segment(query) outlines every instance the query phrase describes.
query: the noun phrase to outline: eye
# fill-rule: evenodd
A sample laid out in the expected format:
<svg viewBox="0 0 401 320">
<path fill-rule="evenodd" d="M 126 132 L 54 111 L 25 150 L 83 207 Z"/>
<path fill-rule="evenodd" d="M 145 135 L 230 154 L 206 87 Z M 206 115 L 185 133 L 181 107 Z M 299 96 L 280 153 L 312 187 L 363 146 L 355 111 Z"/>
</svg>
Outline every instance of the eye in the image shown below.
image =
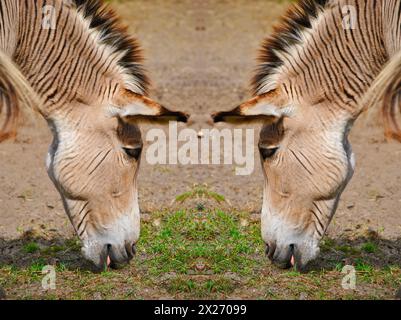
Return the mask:
<svg viewBox="0 0 401 320">
<path fill-rule="evenodd" d="M 138 161 L 141 155 L 142 149 L 142 147 L 123 147 L 124 152 L 131 158 L 132 158 Z"/>
<path fill-rule="evenodd" d="M 259 148 L 262 159 L 265 160 L 274 156 L 279 148 L 278 146 L 261 147 L 261 145 Z"/>
</svg>

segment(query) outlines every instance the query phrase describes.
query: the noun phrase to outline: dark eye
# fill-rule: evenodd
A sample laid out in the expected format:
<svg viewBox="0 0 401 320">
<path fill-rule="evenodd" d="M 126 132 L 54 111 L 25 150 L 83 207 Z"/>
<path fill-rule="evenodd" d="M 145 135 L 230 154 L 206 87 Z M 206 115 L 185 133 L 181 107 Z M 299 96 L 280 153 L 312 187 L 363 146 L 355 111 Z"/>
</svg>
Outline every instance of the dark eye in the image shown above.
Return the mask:
<svg viewBox="0 0 401 320">
<path fill-rule="evenodd" d="M 138 147 L 132 148 L 128 147 L 124 147 L 123 149 L 124 151 L 129 157 L 134 159 L 138 161 L 141 155 L 142 149 L 142 147 Z"/>
<path fill-rule="evenodd" d="M 279 148 L 280 147 L 272 146 L 270 147 L 259 147 L 260 153 L 263 160 L 265 160 L 274 156 Z"/>
</svg>

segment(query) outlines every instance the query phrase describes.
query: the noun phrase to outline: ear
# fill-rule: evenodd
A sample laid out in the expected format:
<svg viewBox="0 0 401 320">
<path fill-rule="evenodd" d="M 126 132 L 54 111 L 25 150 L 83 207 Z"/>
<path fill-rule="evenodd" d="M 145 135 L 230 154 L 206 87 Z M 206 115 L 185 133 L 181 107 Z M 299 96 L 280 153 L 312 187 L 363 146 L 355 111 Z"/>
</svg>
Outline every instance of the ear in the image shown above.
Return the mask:
<svg viewBox="0 0 401 320">
<path fill-rule="evenodd" d="M 222 112 L 215 113 L 211 115 L 213 120 L 215 123 L 220 122 L 238 123 L 249 122 L 254 121 L 273 122 L 277 119 L 286 116 L 290 116 L 292 111 L 290 107 L 278 107 L 278 101 L 277 97 L 274 93 L 270 92 L 265 94 L 258 96 L 244 103 L 230 111 Z"/>
<path fill-rule="evenodd" d="M 129 121 L 142 122 L 140 121 L 161 122 L 175 121 L 182 122 L 187 122 L 190 116 L 185 113 L 177 111 L 172 111 L 159 104 L 148 97 L 131 92 L 127 92 L 118 104 L 120 107 L 117 108 L 117 115 L 122 119 L 129 122 Z"/>
</svg>

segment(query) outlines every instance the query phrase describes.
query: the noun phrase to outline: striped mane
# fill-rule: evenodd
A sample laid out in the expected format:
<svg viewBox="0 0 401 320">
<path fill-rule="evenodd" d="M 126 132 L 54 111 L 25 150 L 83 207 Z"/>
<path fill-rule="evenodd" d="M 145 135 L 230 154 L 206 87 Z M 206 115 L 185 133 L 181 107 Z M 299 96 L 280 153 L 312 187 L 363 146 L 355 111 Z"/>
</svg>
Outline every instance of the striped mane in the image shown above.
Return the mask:
<svg viewBox="0 0 401 320">
<path fill-rule="evenodd" d="M 77 10 L 89 24 L 89 29 L 98 31 L 100 44 L 105 45 L 110 48 L 111 52 L 119 56 L 118 66 L 122 68 L 123 72 L 126 77 L 128 82 L 132 83 L 141 92 L 135 92 L 141 94 L 147 94 L 149 85 L 149 80 L 141 63 L 143 62 L 142 52 L 137 40 L 128 34 L 126 26 L 122 24 L 120 19 L 112 9 L 101 0 L 72 0 Z"/>
<path fill-rule="evenodd" d="M 303 34 L 308 30 L 312 30 L 312 22 L 318 18 L 319 14 L 323 11 L 330 0 L 299 0 L 298 3 L 291 5 L 286 14 L 282 17 L 280 22 L 274 28 L 273 34 L 263 41 L 258 60 L 259 64 L 257 68 L 256 73 L 252 81 L 252 86 L 254 95 L 259 95 L 275 89 L 275 82 L 274 78 L 277 74 L 280 67 L 284 65 L 283 56 L 290 54 L 292 48 L 303 43 L 304 39 Z"/>
</svg>

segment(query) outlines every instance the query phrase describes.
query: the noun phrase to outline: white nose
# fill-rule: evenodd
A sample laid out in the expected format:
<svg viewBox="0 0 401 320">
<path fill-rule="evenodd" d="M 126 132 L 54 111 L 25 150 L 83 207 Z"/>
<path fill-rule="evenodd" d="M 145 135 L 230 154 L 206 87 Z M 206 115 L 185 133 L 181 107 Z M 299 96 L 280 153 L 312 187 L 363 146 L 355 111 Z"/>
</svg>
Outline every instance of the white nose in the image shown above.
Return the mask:
<svg viewBox="0 0 401 320">
<path fill-rule="evenodd" d="M 289 268 L 295 264 L 300 269 L 304 269 L 310 261 L 314 260 L 319 255 L 319 241 L 309 234 L 304 230 L 299 229 L 281 218 L 280 215 L 274 215 L 269 211 L 265 212 L 262 212 L 262 237 L 266 245 L 266 253 L 269 259 L 276 265 L 281 268 Z"/>
<path fill-rule="evenodd" d="M 82 239 L 83 243 L 82 252 L 85 257 L 94 264 L 97 268 L 102 269 L 107 266 L 109 261 L 112 267 L 118 268 L 119 266 L 127 263 L 133 258 L 136 251 L 135 247 L 140 235 L 140 217 L 139 212 L 122 215 L 113 223 L 103 228 L 88 229 L 84 239 Z"/>
</svg>

